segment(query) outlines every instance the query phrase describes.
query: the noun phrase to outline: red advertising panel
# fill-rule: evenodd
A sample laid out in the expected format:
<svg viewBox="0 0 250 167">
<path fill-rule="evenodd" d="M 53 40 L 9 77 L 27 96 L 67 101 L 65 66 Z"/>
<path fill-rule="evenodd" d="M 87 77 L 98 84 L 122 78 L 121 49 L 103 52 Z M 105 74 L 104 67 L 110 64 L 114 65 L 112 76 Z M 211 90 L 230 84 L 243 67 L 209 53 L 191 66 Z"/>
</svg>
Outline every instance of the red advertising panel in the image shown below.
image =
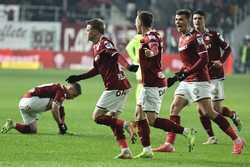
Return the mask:
<svg viewBox="0 0 250 167">
<path fill-rule="evenodd" d="M 78 69 L 90 69 L 93 65 L 93 58 L 90 52 L 55 52 L 51 51 L 31 50 L 10 50 L 4 49 L 6 50 L 0 50 L 0 68 L 28 69 L 32 69 L 45 68 L 45 69 L 52 68 L 63 69 L 61 68 Z M 182 65 L 182 63 L 178 54 L 164 54 L 162 57 L 162 65 L 164 70 L 168 70 L 174 72 L 179 71 Z M 231 55 L 224 65 L 226 75 L 227 74 L 231 74 L 233 66 L 233 59 Z M 127 56 L 123 56 L 125 57 L 119 59 L 119 61 L 123 66 L 127 66 L 127 62 L 131 62 L 130 61 Z"/>
</svg>

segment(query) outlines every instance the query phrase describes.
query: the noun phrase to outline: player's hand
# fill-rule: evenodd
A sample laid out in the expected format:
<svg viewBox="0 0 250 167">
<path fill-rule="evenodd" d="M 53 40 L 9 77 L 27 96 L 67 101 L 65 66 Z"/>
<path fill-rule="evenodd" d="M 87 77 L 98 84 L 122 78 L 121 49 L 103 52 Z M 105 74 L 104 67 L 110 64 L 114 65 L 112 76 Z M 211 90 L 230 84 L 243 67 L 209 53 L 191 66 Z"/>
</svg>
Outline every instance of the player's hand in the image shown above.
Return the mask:
<svg viewBox="0 0 250 167">
<path fill-rule="evenodd" d="M 170 87 L 177 81 L 178 81 L 177 76 L 175 76 L 167 78 L 167 86 Z"/>
<path fill-rule="evenodd" d="M 148 57 L 153 57 L 154 55 L 153 51 L 151 51 L 151 50 L 146 48 L 145 50 L 144 48 L 145 54 L 145 56 Z"/>
<path fill-rule="evenodd" d="M 69 83 L 74 83 L 81 80 L 80 76 L 78 75 L 71 75 L 64 81 L 67 81 Z"/>
<path fill-rule="evenodd" d="M 175 77 L 176 76 L 178 81 L 182 81 L 186 79 L 187 78 L 189 74 L 187 72 L 183 71 L 178 71 L 180 72 L 175 73 Z"/>
<path fill-rule="evenodd" d="M 68 128 L 67 127 L 65 123 L 60 123 L 62 124 L 58 124 L 59 132 L 61 134 L 65 134 L 66 133 Z"/>
<path fill-rule="evenodd" d="M 127 67 L 128 71 L 133 72 L 137 72 L 139 67 L 139 65 L 132 64 L 127 66 L 129 67 L 128 68 Z"/>
</svg>

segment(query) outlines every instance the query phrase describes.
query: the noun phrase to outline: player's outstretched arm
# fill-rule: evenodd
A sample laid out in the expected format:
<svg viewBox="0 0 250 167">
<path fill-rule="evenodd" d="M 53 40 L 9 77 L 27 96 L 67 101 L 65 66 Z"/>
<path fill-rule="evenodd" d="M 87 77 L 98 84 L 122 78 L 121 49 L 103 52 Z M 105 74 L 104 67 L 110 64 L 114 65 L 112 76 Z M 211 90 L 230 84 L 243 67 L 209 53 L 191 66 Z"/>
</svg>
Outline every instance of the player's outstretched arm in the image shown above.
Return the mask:
<svg viewBox="0 0 250 167">
<path fill-rule="evenodd" d="M 71 75 L 64 81 L 67 81 L 69 83 L 73 83 L 77 82 L 81 80 L 87 79 L 95 76 L 98 74 L 99 74 L 96 68 L 92 68 L 92 69 L 85 73 L 78 75 Z"/>
</svg>

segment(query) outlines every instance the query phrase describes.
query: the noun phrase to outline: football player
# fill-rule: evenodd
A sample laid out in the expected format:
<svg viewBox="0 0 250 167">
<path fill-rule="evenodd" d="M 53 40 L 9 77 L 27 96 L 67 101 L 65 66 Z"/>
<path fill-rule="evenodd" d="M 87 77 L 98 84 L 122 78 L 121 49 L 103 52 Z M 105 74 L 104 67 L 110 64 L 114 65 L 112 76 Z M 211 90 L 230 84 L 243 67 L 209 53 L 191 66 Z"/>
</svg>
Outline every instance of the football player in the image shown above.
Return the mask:
<svg viewBox="0 0 250 167">
<path fill-rule="evenodd" d="M 53 83 L 47 84 L 37 86 L 25 93 L 22 97 L 19 103 L 19 109 L 24 123 L 15 123 L 10 119 L 7 120 L 5 124 L 2 128 L 0 132 L 3 133 L 7 133 L 9 130 L 14 129 L 24 134 L 37 133 L 37 121 L 41 113 L 51 110 L 53 116 L 58 126 L 60 134 L 65 134 L 67 131 L 67 127 L 65 121 L 65 114 L 64 110 L 63 103 L 65 99 L 73 99 L 81 94 L 81 86 L 77 83 L 70 84 L 64 85 L 57 83 Z"/>
</svg>

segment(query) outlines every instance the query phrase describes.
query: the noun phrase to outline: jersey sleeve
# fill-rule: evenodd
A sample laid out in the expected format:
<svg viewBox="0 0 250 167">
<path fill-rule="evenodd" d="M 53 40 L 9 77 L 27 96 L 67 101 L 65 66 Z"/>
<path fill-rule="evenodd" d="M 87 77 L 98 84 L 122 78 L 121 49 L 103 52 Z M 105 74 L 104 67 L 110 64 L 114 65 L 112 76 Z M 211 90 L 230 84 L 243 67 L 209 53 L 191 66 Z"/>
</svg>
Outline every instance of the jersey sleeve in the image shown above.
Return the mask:
<svg viewBox="0 0 250 167">
<path fill-rule="evenodd" d="M 220 60 L 223 64 L 227 59 L 231 53 L 231 48 L 229 44 L 229 43 L 226 42 L 223 37 L 220 33 L 217 33 L 217 38 L 216 38 L 217 40 L 215 41 L 218 41 L 218 45 L 219 45 L 221 49 L 223 49 L 224 52 L 220 59 Z"/>
<path fill-rule="evenodd" d="M 229 44 L 228 44 L 220 33 L 215 34 L 217 35 L 217 39 L 216 37 L 217 40 L 216 40 L 221 48 L 224 50 L 228 48 L 229 46 Z"/>
</svg>

